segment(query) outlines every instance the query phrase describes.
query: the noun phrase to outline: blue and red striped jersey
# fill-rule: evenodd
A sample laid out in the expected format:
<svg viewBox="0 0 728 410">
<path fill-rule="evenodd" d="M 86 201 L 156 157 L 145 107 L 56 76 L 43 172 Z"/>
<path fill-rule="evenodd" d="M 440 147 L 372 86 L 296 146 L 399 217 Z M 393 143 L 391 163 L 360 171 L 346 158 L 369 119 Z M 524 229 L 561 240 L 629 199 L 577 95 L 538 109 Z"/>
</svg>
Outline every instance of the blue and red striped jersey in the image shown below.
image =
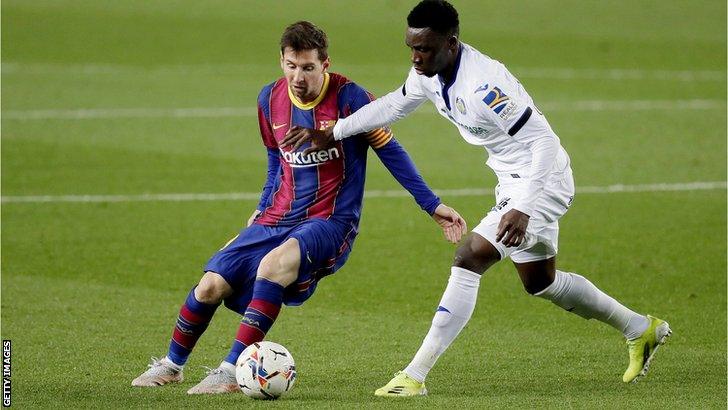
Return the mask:
<svg viewBox="0 0 728 410">
<path fill-rule="evenodd" d="M 269 166 L 267 179 L 258 208 L 261 212 L 255 222 L 264 225 L 293 225 L 310 218 L 331 218 L 357 227 L 360 218 L 364 188 L 367 154 L 369 147 L 373 147 L 384 164 L 401 184 L 413 195 L 420 206 L 431 215 L 440 203 L 439 198 L 427 187 L 405 151 L 396 141 L 388 128 L 381 128 L 337 142 L 329 148 L 317 151 L 304 156 L 302 152 L 310 143 L 305 144 L 294 152 L 291 147 L 280 148 L 279 143 L 292 126 L 320 129 L 325 129 L 334 125 L 339 118 L 344 118 L 370 102 L 373 98 L 366 90 L 339 74 L 326 72 L 321 94 L 312 102 L 303 104 L 291 93 L 286 80 L 282 78 L 264 87 L 258 97 L 259 126 L 263 142 L 268 150 Z"/>
</svg>

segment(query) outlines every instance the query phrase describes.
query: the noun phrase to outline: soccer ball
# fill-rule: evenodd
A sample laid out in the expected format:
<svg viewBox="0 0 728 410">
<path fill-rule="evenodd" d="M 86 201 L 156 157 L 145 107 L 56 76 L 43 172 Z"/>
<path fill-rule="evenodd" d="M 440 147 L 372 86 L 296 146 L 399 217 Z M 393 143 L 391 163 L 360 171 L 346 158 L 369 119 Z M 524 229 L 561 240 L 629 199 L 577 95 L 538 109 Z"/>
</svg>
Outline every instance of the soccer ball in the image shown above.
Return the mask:
<svg viewBox="0 0 728 410">
<path fill-rule="evenodd" d="M 236 380 L 243 393 L 254 399 L 276 399 L 293 388 L 296 378 L 296 373 L 294 360 L 287 349 L 276 343 L 264 341 L 248 346 L 240 355 L 236 364 Z"/>
</svg>

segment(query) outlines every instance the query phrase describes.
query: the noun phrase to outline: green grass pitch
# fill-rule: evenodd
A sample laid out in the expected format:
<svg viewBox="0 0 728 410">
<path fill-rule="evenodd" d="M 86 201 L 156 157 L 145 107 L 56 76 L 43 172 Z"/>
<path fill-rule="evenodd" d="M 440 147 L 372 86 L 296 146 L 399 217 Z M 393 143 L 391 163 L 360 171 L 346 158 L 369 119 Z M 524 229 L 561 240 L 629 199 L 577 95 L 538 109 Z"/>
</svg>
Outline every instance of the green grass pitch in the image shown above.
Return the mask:
<svg viewBox="0 0 728 410">
<path fill-rule="evenodd" d="M 308 18 L 329 32 L 333 71 L 341 72 L 380 96 L 403 82 L 408 66 L 408 52 L 403 43 L 406 15 L 415 2 L 402 0 L 261 2 L 253 1 L 8 1 L 2 1 L 2 338 L 13 340 L 12 399 L 17 408 L 98 408 L 102 407 L 233 408 L 726 408 L 726 3 L 718 0 L 613 2 L 568 0 L 500 1 L 454 1 L 461 15 L 461 39 L 504 63 L 520 79 L 543 110 L 571 156 L 577 184 L 577 199 L 561 225 L 559 266 L 580 273 L 633 309 L 668 319 L 675 333 L 640 384 L 625 386 L 620 379 L 628 360 L 622 336 L 607 326 L 570 315 L 543 300 L 525 295 L 510 262 L 500 263 L 484 276 L 474 317 L 428 377 L 429 397 L 395 401 L 375 398 L 372 393 L 407 363 L 423 339 L 446 281 L 454 249 L 409 197 L 366 198 L 359 239 L 345 268 L 322 282 L 314 297 L 301 308 L 285 308 L 268 337 L 291 350 L 300 372 L 296 388 L 278 402 L 255 402 L 241 395 L 189 398 L 184 392 L 222 359 L 237 328 L 238 316 L 221 308 L 188 363 L 184 384 L 157 389 L 134 389 L 129 386 L 151 357 L 164 354 L 179 307 L 207 258 L 239 228 L 253 210 L 256 200 L 59 202 L 58 196 L 258 192 L 265 174 L 265 155 L 251 110 L 260 87 L 280 76 L 277 41 L 286 24 Z M 425 107 L 393 128 L 431 186 L 437 189 L 491 189 L 495 183 L 480 149 L 465 144 L 451 125 Z M 492 205 L 492 195 L 442 196 L 474 226 Z M 714 189 L 594 193 L 606 185 L 683 184 L 714 181 Z M 371 154 L 367 190 L 391 190 L 399 187 Z M 16 202 L 30 196 L 50 196 L 51 202 Z M 208 117 L 170 110 L 211 109 Z"/>
</svg>

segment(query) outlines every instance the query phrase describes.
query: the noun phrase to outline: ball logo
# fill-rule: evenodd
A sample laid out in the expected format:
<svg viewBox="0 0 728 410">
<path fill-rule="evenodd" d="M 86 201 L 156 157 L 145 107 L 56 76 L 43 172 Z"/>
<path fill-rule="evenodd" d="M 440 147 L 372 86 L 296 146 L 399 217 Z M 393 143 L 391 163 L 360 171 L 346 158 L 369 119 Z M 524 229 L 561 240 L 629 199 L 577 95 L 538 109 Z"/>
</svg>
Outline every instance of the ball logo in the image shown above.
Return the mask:
<svg viewBox="0 0 728 410">
<path fill-rule="evenodd" d="M 292 167 L 311 167 L 320 165 L 328 161 L 341 158 L 341 154 L 338 147 L 333 147 L 321 150 L 310 153 L 306 155 L 303 155 L 302 151 L 298 151 L 294 152 L 281 150 L 281 154 L 286 162 Z"/>
</svg>

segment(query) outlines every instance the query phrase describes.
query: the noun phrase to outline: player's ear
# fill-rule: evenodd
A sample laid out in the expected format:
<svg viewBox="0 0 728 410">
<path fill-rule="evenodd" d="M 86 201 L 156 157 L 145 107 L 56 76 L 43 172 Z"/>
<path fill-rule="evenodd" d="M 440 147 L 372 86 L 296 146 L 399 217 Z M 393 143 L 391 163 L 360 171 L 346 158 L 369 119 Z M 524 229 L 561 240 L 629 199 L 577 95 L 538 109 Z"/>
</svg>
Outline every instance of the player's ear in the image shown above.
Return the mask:
<svg viewBox="0 0 728 410">
<path fill-rule="evenodd" d="M 322 63 L 323 71 L 327 71 L 330 65 L 330 59 L 328 56 Z"/>
<path fill-rule="evenodd" d="M 447 40 L 447 41 L 449 48 L 453 49 L 457 49 L 459 42 L 458 37 L 454 35 L 451 35 Z"/>
</svg>

